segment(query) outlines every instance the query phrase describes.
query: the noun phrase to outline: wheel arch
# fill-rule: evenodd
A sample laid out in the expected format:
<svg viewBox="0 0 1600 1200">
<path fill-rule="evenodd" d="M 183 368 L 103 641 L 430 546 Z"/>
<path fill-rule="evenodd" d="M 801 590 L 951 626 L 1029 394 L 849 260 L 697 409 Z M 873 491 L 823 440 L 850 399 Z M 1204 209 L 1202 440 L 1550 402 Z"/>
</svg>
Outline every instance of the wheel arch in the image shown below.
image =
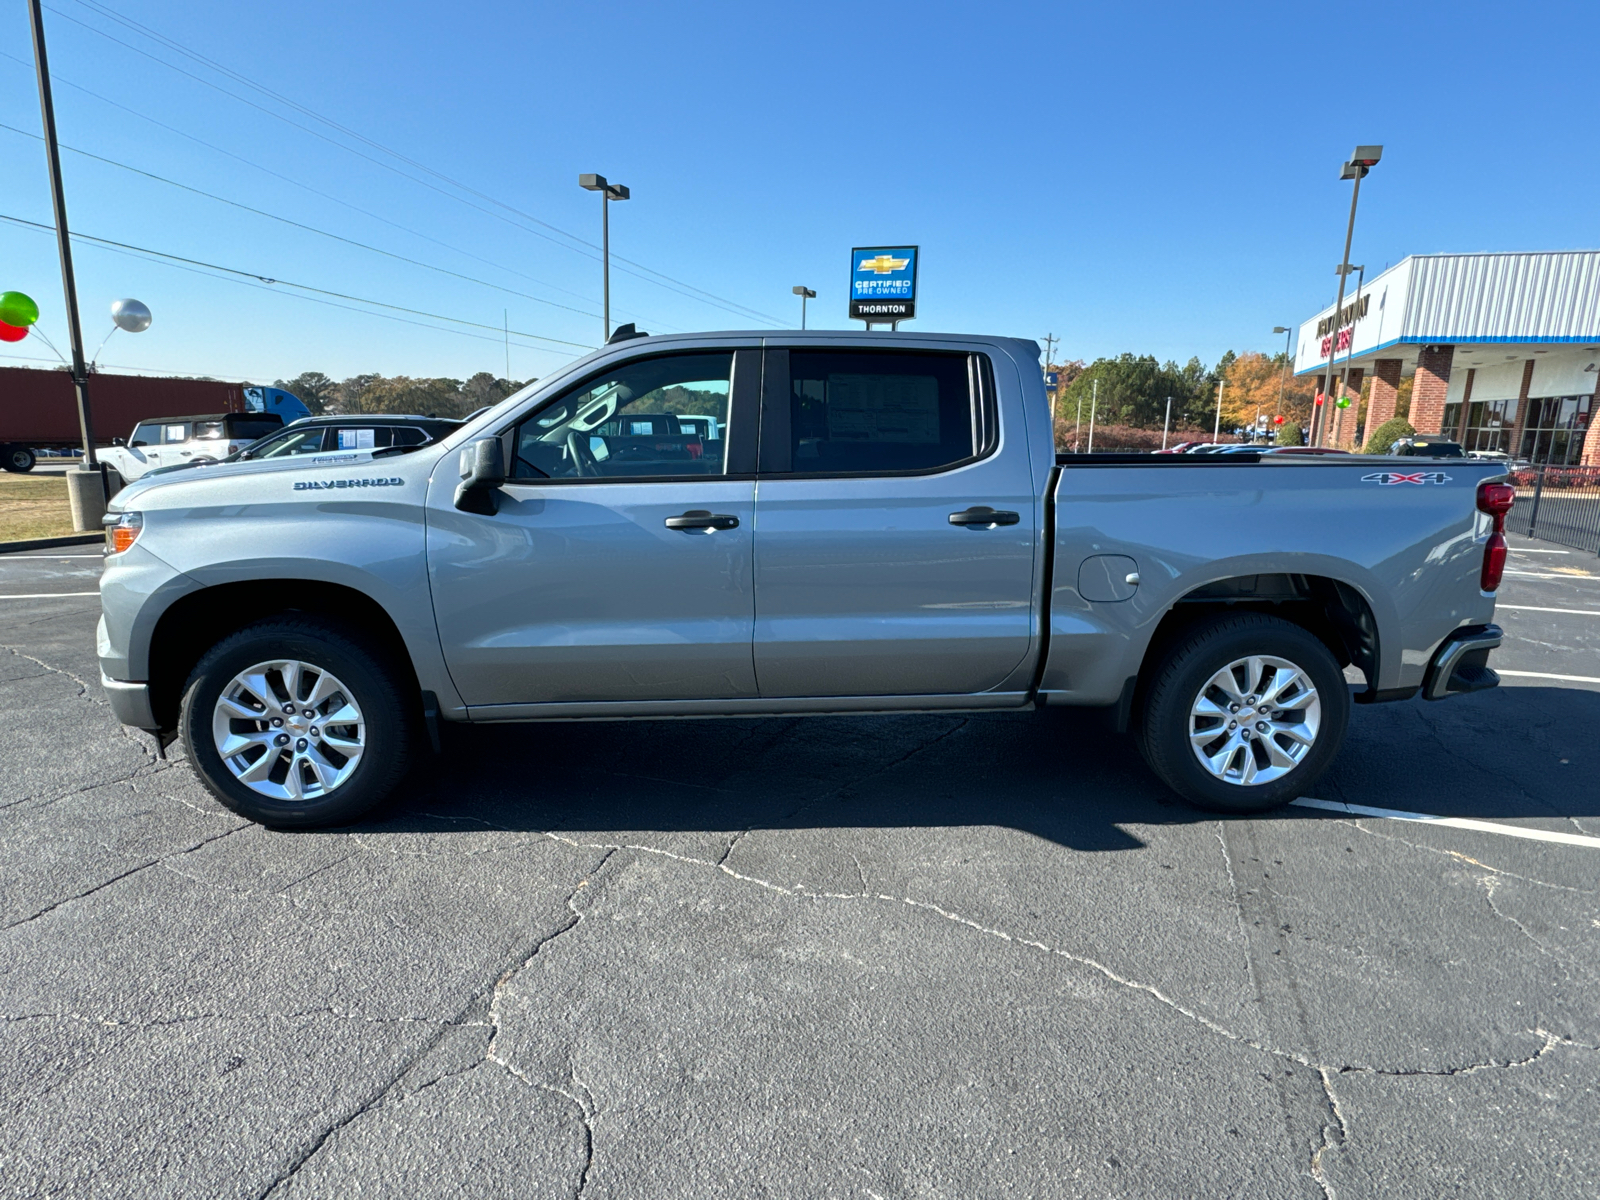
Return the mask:
<svg viewBox="0 0 1600 1200">
<path fill-rule="evenodd" d="M 224 637 L 251 624 L 279 615 L 312 615 L 330 619 L 348 633 L 372 645 L 394 662 L 400 680 L 414 698 L 420 698 L 420 684 L 415 662 L 395 620 L 383 606 L 366 593 L 346 585 L 311 579 L 273 579 L 225 582 L 198 589 L 179 597 L 162 613 L 153 630 L 149 647 L 149 685 L 152 710 L 162 729 L 176 729 L 184 684 L 201 656 Z"/>
<path fill-rule="evenodd" d="M 1223 577 L 1193 588 L 1168 608 L 1147 643 L 1131 697 L 1133 711 L 1140 710 L 1148 684 L 1171 649 L 1196 627 L 1222 616 L 1250 612 L 1274 616 L 1305 629 L 1324 644 L 1342 668 L 1353 665 L 1362 670 L 1367 685 L 1359 699 L 1368 702 L 1378 697 L 1382 658 L 1379 623 L 1371 600 L 1365 592 L 1349 582 L 1326 575 L 1279 573 Z"/>
</svg>

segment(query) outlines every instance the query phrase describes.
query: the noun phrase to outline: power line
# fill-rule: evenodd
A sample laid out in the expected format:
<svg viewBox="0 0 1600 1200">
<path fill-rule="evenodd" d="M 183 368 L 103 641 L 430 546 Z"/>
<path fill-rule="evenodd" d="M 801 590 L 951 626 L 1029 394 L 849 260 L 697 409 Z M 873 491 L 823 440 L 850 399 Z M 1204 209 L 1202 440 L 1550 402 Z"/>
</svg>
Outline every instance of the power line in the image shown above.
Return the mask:
<svg viewBox="0 0 1600 1200">
<path fill-rule="evenodd" d="M 110 106 L 274 178 L 372 219 L 478 262 L 574 298 L 592 302 L 592 298 L 453 245 L 422 231 L 412 228 L 303 182 L 143 113 L 51 71 L 52 81 L 74 89 Z M 628 310 L 617 310 L 671 331 L 681 331 L 659 319 Z M 31 72 L 35 69 L 32 63 L 0 49 L 0 55 Z"/>
<path fill-rule="evenodd" d="M 377 247 L 221 196 L 101 155 L 60 143 L 61 149 L 241 210 L 377 254 L 506 293 L 584 316 L 594 318 L 597 314 L 526 293 Z M 44 139 L 40 136 L 0 121 L 0 128 L 39 141 Z"/>
<path fill-rule="evenodd" d="M 217 61 L 150 27 L 124 16 L 97 0 L 76 0 L 79 4 L 182 55 L 248 87 L 267 97 L 436 178 L 593 250 L 601 249 L 582 237 L 523 211 L 404 154 L 316 111 L 294 99 L 275 92 L 249 77 Z M 775 321 L 771 316 L 731 301 L 618 255 L 612 255 L 614 260 L 623 262 L 697 293 L 710 301 L 725 303 L 752 315 Z"/>
<path fill-rule="evenodd" d="M 219 272 L 245 280 L 255 280 L 265 285 L 293 288 L 323 296 L 364 304 L 397 312 L 490 331 L 503 336 L 506 331 L 499 327 L 343 293 L 273 277 L 260 272 L 230 267 L 73 231 L 71 239 L 146 255 L 160 259 Z M 582 350 L 591 350 L 595 347 L 517 330 L 509 330 L 516 336 Z M 54 233 L 54 226 L 0 213 L 0 219 L 21 226 Z M 498 342 L 500 337 L 483 339 Z"/>
<path fill-rule="evenodd" d="M 591 259 L 596 257 L 593 243 L 458 181 L 358 133 L 294 101 L 281 96 L 163 35 L 101 7 L 77 0 L 92 11 L 101 14 L 231 78 L 237 78 L 255 90 L 345 134 L 521 218 L 520 223 L 506 217 L 319 132 L 60 10 L 52 5 L 45 5 L 55 14 L 91 32 L 322 141 L 507 224 Z M 779 318 L 721 297 L 619 255 L 612 255 L 612 260 L 638 269 L 617 268 L 642 280 L 741 316 L 753 316 L 780 325 Z M 572 246 L 521 222 L 530 222 L 578 244 Z"/>
</svg>

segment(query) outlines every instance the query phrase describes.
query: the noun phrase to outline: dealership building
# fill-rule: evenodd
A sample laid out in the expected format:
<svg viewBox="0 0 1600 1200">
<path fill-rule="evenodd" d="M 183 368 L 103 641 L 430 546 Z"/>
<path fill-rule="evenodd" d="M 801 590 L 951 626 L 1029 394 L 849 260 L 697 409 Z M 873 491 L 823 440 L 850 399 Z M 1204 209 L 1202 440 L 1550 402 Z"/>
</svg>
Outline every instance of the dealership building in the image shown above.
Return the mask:
<svg viewBox="0 0 1600 1200">
<path fill-rule="evenodd" d="M 1300 325 L 1295 362 L 1296 376 L 1314 376 L 1318 396 L 1350 398 L 1348 408 L 1325 402 L 1322 444 L 1359 449 L 1357 424 L 1362 386 L 1370 378 L 1371 390 L 1361 436 L 1394 416 L 1397 391 L 1404 378 L 1414 378 L 1408 419 L 1419 434 L 1442 435 L 1472 450 L 1500 450 L 1536 463 L 1600 465 L 1600 422 L 1590 416 L 1600 405 L 1600 251 L 1535 253 L 1422 255 L 1408 257 L 1356 288 L 1356 277 L 1337 315 L 1332 305 Z"/>
</svg>

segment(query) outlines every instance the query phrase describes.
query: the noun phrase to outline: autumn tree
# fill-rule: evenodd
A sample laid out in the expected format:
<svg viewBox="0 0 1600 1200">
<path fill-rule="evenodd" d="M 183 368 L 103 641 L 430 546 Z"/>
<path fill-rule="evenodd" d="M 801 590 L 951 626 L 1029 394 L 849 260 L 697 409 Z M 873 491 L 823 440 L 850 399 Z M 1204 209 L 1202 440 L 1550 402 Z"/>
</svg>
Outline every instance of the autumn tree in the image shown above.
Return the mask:
<svg viewBox="0 0 1600 1200">
<path fill-rule="evenodd" d="M 1252 425 L 1258 413 L 1270 419 L 1282 414 L 1285 426 L 1308 423 L 1314 397 L 1314 383 L 1309 377 L 1298 381 L 1292 374 L 1292 368 L 1282 353 L 1270 357 L 1259 353 L 1249 352 L 1231 359 L 1225 369 L 1226 386 L 1223 391 L 1223 426 L 1242 427 Z"/>
</svg>

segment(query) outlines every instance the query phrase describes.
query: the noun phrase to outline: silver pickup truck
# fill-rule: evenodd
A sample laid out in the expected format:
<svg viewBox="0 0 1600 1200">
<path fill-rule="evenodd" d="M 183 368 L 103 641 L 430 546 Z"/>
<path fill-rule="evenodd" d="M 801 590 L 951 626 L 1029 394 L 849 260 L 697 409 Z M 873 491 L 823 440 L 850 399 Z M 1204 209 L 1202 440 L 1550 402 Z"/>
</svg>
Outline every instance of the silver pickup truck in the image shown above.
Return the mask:
<svg viewBox="0 0 1600 1200">
<path fill-rule="evenodd" d="M 765 332 L 618 339 L 430 444 L 221 465 L 134 482 L 112 501 L 98 646 L 105 691 L 123 723 L 183 741 L 192 766 L 225 806 L 279 828 L 348 821 L 394 792 L 447 723 L 1100 707 L 1116 730 L 1132 729 L 1152 771 L 1189 801 L 1217 811 L 1258 812 L 1310 790 L 1338 752 L 1353 703 L 1440 698 L 1497 684 L 1486 658 L 1502 636 L 1491 620 L 1506 547 L 1499 531 L 1513 495 L 1498 464 L 1361 457 L 1057 455 L 1034 343 L 952 335 Z"/>
</svg>

